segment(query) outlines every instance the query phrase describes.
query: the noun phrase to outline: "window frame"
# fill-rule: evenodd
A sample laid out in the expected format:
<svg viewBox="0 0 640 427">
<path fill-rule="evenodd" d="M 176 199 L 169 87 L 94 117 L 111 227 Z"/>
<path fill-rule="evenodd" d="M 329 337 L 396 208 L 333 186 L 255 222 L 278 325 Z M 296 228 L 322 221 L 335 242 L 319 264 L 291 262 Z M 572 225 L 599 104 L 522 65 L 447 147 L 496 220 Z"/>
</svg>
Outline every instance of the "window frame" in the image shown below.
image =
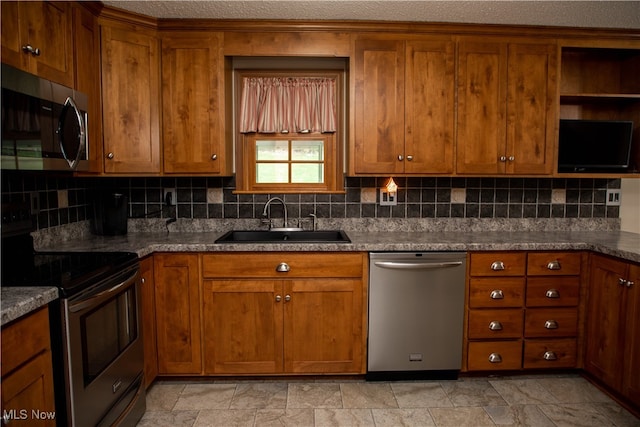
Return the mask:
<svg viewBox="0 0 640 427">
<path fill-rule="evenodd" d="M 310 71 L 302 70 L 278 71 L 262 70 L 235 70 L 234 81 L 236 82 L 234 96 L 236 108 L 235 116 L 236 120 L 235 133 L 236 145 L 236 188 L 234 193 L 268 194 L 273 193 L 283 194 L 288 193 L 344 193 L 344 180 L 343 141 L 344 129 L 343 106 L 345 98 L 344 91 L 344 72 L 340 70 Z M 333 133 L 304 133 L 290 132 L 285 134 L 279 133 L 239 133 L 238 112 L 242 89 L 240 83 L 243 77 L 321 77 L 334 78 L 336 82 L 336 114 L 337 130 Z M 255 140 L 324 140 L 324 183 L 256 183 L 256 162 Z"/>
</svg>

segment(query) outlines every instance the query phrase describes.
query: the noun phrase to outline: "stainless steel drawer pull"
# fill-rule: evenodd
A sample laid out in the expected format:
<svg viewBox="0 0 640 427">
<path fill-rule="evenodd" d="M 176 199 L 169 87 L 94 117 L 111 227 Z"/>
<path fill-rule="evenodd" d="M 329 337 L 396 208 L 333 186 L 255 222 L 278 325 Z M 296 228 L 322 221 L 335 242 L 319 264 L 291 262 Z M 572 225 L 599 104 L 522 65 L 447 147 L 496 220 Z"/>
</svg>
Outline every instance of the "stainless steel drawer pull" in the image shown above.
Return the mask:
<svg viewBox="0 0 640 427">
<path fill-rule="evenodd" d="M 290 266 L 286 263 L 282 262 L 276 267 L 276 271 L 279 272 L 289 272 L 290 270 Z"/>
<path fill-rule="evenodd" d="M 546 360 L 551 360 L 549 361 L 557 360 L 557 355 L 552 351 L 546 351 L 543 356 L 543 359 Z"/>
<path fill-rule="evenodd" d="M 33 55 L 34 56 L 40 56 L 41 52 L 39 48 L 35 48 L 29 44 L 22 46 L 22 49 L 25 53 L 29 53 Z"/>
<path fill-rule="evenodd" d="M 505 266 L 503 262 L 501 261 L 496 261 L 491 264 L 491 270 L 496 271 L 498 271 L 505 270 Z"/>
<path fill-rule="evenodd" d="M 546 291 L 545 296 L 548 298 L 559 298 L 560 296 L 559 291 L 555 289 L 550 289 Z"/>
<path fill-rule="evenodd" d="M 499 331 L 503 329 L 503 328 L 502 324 L 498 321 L 491 321 L 489 325 L 489 329 L 493 331 Z"/>
<path fill-rule="evenodd" d="M 560 262 L 557 260 L 555 260 L 548 263 L 547 268 L 550 270 L 560 270 L 561 268 Z"/>
<path fill-rule="evenodd" d="M 493 299 L 504 299 L 504 294 L 502 290 L 493 290 L 490 295 L 490 298 Z"/>
<path fill-rule="evenodd" d="M 547 320 L 544 325 L 545 328 L 548 329 L 557 329 L 559 326 L 557 321 L 553 320 Z"/>
<path fill-rule="evenodd" d="M 628 280 L 627 281 L 626 286 L 629 288 L 633 286 L 635 283 L 634 281 Z"/>
<path fill-rule="evenodd" d="M 618 284 L 624 286 L 626 286 L 628 282 L 628 281 L 623 278 L 619 278 L 618 280 Z"/>
<path fill-rule="evenodd" d="M 488 358 L 490 363 L 501 363 L 502 361 L 501 355 L 497 353 L 491 353 Z"/>
</svg>

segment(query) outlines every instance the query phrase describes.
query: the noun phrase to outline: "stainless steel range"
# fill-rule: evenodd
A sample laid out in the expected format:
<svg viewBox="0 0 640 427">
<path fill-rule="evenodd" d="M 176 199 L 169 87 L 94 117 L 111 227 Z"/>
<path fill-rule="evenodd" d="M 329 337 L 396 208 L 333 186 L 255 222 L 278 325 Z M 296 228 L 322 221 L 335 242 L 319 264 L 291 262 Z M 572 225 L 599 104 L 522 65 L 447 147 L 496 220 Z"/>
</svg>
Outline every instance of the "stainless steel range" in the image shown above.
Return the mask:
<svg viewBox="0 0 640 427">
<path fill-rule="evenodd" d="M 4 214 L 12 207 L 3 205 L 2 249 L 2 286 L 56 286 L 59 290 L 59 299 L 50 304 L 50 316 L 57 426 L 88 426 L 135 425 L 145 412 L 145 391 L 143 377 L 143 347 L 140 325 L 140 284 L 138 259 L 136 253 L 116 252 L 87 253 L 83 252 L 34 252 L 31 236 L 24 230 L 30 227 L 30 220 L 4 222 L 11 217 Z"/>
</svg>

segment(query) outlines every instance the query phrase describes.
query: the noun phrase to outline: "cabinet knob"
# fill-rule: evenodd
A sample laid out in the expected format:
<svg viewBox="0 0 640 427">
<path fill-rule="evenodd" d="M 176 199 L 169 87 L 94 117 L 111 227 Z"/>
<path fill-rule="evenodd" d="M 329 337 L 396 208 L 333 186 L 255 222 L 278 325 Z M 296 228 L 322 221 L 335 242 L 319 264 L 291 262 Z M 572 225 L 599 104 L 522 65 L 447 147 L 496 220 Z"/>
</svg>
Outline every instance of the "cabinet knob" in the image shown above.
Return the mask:
<svg viewBox="0 0 640 427">
<path fill-rule="evenodd" d="M 286 296 L 285 294 L 285 302 L 287 302 L 291 301 L 291 297 L 288 293 Z"/>
<path fill-rule="evenodd" d="M 501 355 L 498 353 L 491 353 L 488 359 L 490 363 L 501 363 L 502 361 Z"/>
<path fill-rule="evenodd" d="M 506 162 L 507 158 L 506 156 L 500 156 L 499 159 L 500 162 Z"/>
<path fill-rule="evenodd" d="M 493 331 L 499 331 L 503 329 L 502 324 L 498 321 L 491 321 L 489 324 L 489 329 Z"/>
<path fill-rule="evenodd" d="M 113 159 L 114 158 L 114 154 L 113 152 L 109 152 L 106 157 L 109 159 Z"/>
<path fill-rule="evenodd" d="M 282 298 L 280 295 L 276 295 L 275 300 L 277 302 L 281 302 Z"/>
<path fill-rule="evenodd" d="M 507 159 L 508 161 L 513 162 L 515 159 L 515 157 L 513 156 L 509 156 Z"/>
<path fill-rule="evenodd" d="M 545 296 L 548 298 L 552 298 L 552 299 L 561 297 L 560 296 L 559 293 L 559 291 L 555 289 L 550 289 L 546 291 Z"/>
<path fill-rule="evenodd" d="M 145 284 L 146 281 L 144 277 L 141 278 L 141 283 L 144 284 Z"/>
<path fill-rule="evenodd" d="M 212 154 L 211 159 L 213 160 L 217 160 L 217 154 Z"/>
<path fill-rule="evenodd" d="M 496 261 L 492 263 L 490 268 L 494 271 L 498 271 L 505 270 L 505 267 L 504 262 L 500 261 Z"/>
<path fill-rule="evenodd" d="M 276 271 L 279 272 L 289 272 L 290 270 L 290 266 L 286 263 L 282 262 L 276 267 Z"/>
<path fill-rule="evenodd" d="M 554 260 L 554 261 L 549 262 L 547 266 L 548 270 L 560 270 L 561 268 L 560 262 L 558 260 Z"/>
<path fill-rule="evenodd" d="M 627 286 L 628 281 L 622 278 L 619 278 L 618 280 L 618 284 L 622 286 Z"/>
<path fill-rule="evenodd" d="M 493 299 L 504 299 L 504 294 L 502 290 L 493 290 L 490 295 L 490 298 Z"/>
<path fill-rule="evenodd" d="M 413 160 L 413 156 L 412 155 L 408 155 L 407 158 L 408 161 L 412 161 Z"/>
<path fill-rule="evenodd" d="M 557 360 L 557 356 L 555 352 L 551 351 L 546 351 L 543 356 L 543 359 L 546 360 L 551 360 L 549 361 Z"/>
<path fill-rule="evenodd" d="M 546 322 L 545 320 L 544 327 L 547 329 L 557 329 L 559 326 L 557 321 L 553 320 L 547 320 Z"/>
<path fill-rule="evenodd" d="M 22 46 L 22 49 L 25 53 L 29 53 L 33 55 L 34 56 L 40 56 L 41 52 L 39 48 L 35 48 L 29 44 Z"/>
<path fill-rule="evenodd" d="M 397 157 L 398 161 L 402 161 L 404 160 L 404 156 L 402 155 L 398 155 Z"/>
<path fill-rule="evenodd" d="M 626 284 L 627 288 L 631 288 L 635 283 L 634 281 L 628 280 Z"/>
</svg>

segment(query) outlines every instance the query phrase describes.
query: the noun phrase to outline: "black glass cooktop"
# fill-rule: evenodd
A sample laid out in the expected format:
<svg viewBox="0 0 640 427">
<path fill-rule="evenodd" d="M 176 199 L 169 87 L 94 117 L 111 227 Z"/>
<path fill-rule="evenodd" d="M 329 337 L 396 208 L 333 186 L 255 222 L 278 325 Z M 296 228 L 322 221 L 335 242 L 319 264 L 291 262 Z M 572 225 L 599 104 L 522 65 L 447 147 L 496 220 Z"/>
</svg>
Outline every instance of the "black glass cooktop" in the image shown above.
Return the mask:
<svg viewBox="0 0 640 427">
<path fill-rule="evenodd" d="M 3 256 L 1 286 L 54 286 L 59 288 L 61 296 L 69 296 L 137 262 L 137 257 L 136 253 L 122 252 L 36 252 L 29 255 L 20 257 L 9 260 Z M 3 252 L 11 249 L 3 246 Z"/>
</svg>

